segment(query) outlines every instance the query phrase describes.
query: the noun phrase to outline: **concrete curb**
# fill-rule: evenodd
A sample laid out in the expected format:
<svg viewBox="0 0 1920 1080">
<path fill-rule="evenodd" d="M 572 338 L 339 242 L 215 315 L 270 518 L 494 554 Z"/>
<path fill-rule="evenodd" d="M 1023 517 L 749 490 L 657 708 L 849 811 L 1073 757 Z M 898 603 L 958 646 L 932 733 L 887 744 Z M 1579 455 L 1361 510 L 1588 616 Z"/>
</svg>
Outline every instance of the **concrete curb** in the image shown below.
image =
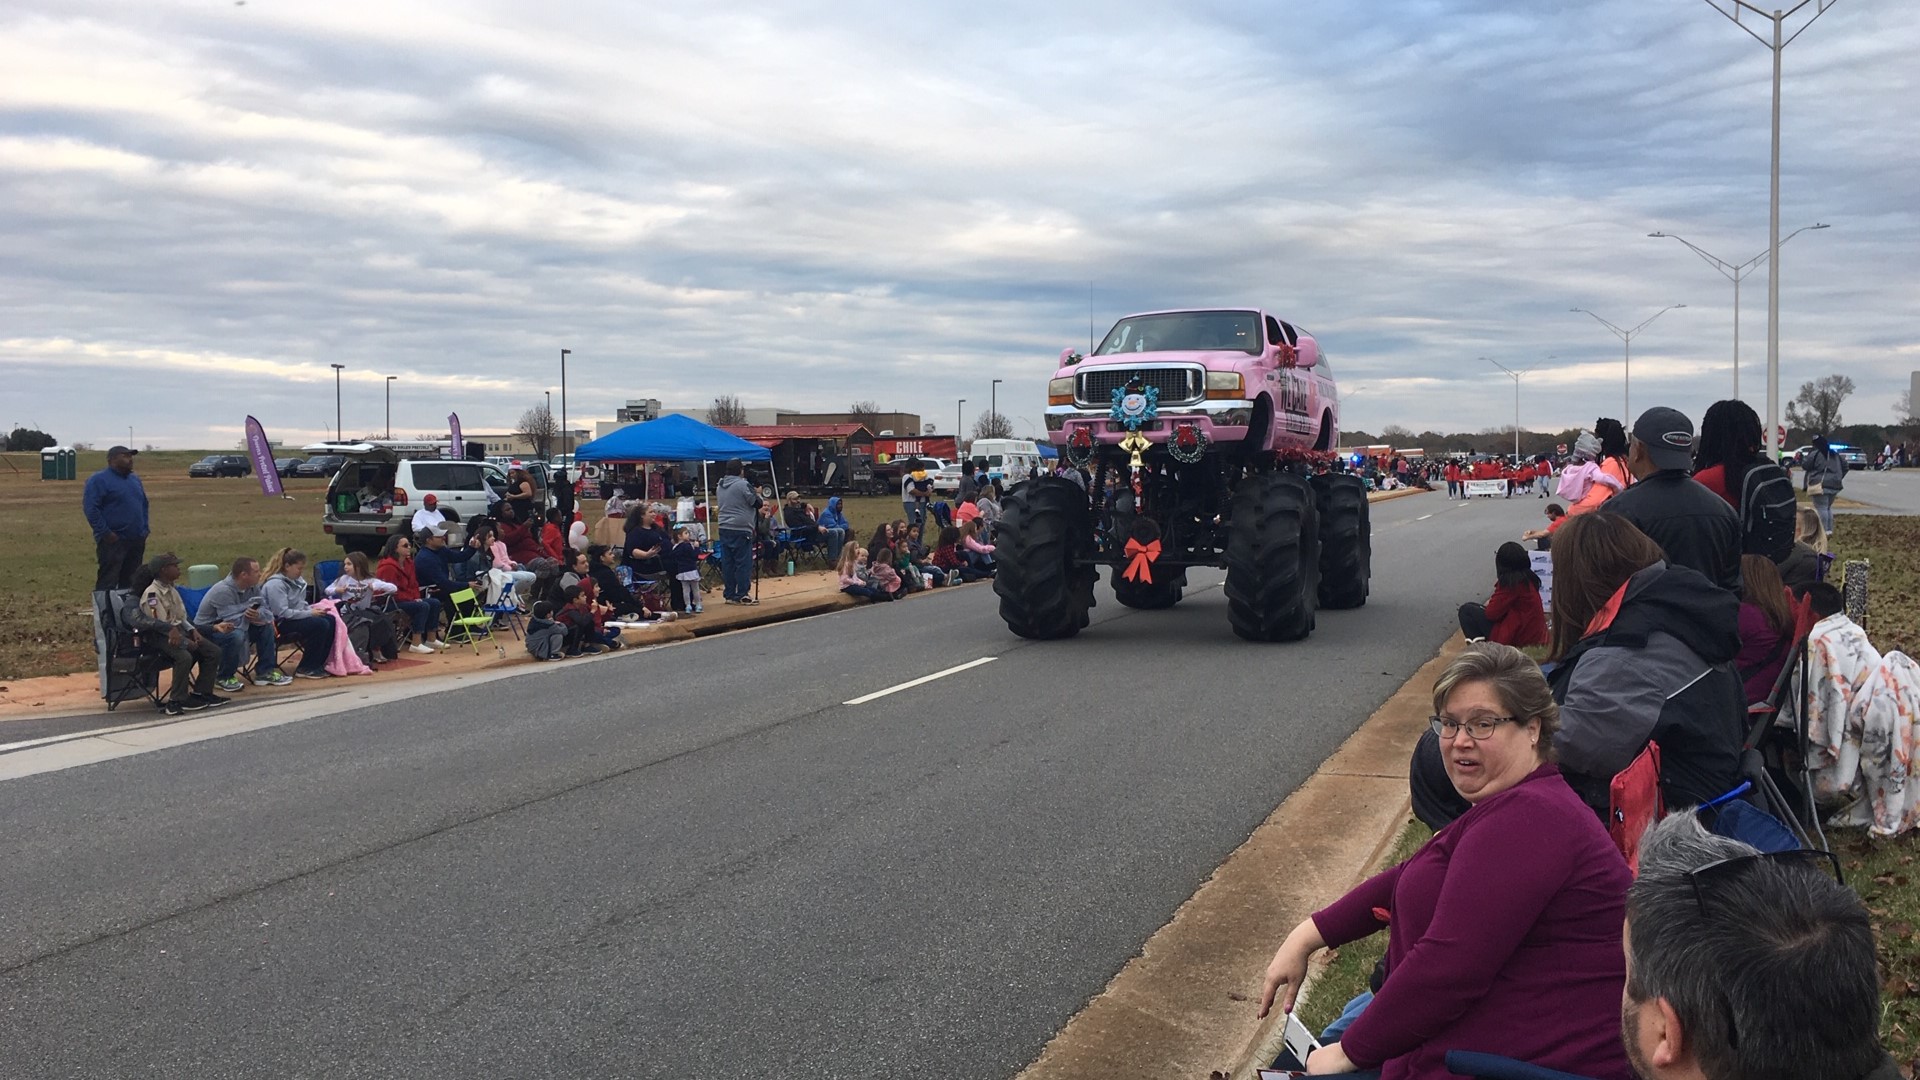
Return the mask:
<svg viewBox="0 0 1920 1080">
<path fill-rule="evenodd" d="M 1113 1077 L 1221 1076 L 1250 1080 L 1259 1055 L 1277 1036 L 1281 1014 L 1255 1018 L 1262 976 L 1273 951 L 1294 925 L 1362 879 L 1388 851 L 1408 817 L 1407 761 L 1429 714 L 1431 684 L 1465 644 L 1455 635 L 1252 833 L 1119 973 L 1072 1019 L 1019 1075 L 1020 1080 L 1109 1080 Z"/>
<path fill-rule="evenodd" d="M 1369 503 L 1377 503 L 1420 494 L 1432 494 L 1430 490 L 1415 488 L 1404 488 L 1395 491 L 1385 492 L 1375 492 L 1369 493 L 1368 498 Z"/>
</svg>

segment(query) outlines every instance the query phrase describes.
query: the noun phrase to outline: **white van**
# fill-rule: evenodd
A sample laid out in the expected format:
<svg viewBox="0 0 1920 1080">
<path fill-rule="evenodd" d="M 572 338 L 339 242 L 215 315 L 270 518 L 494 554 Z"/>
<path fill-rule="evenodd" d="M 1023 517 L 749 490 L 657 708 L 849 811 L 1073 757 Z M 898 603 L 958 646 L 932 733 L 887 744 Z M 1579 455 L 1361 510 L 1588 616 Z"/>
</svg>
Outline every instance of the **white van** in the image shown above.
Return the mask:
<svg viewBox="0 0 1920 1080">
<path fill-rule="evenodd" d="M 1042 469 L 1042 459 L 1035 441 L 1016 439 L 975 439 L 971 445 L 970 459 L 986 459 L 988 476 L 1009 486 L 1023 481 Z"/>
<path fill-rule="evenodd" d="M 488 461 L 455 460 L 442 457 L 443 444 L 376 441 L 356 444 L 324 444 L 324 450 L 347 459 L 329 484 L 323 527 L 345 551 L 363 551 L 376 556 L 390 536 L 410 531 L 411 519 L 429 493 L 435 496 L 438 508 L 456 514 L 462 523 L 485 513 L 507 488 L 506 471 Z M 455 531 L 455 539 L 465 536 L 463 529 Z"/>
</svg>

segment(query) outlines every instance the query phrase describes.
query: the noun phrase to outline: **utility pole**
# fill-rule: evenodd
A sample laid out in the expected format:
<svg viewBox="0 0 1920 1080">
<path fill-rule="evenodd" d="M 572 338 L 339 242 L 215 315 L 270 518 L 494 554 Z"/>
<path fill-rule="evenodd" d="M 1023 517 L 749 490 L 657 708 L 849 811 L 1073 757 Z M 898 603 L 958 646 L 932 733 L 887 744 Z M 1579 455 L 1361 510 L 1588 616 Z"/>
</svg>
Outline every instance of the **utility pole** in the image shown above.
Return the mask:
<svg viewBox="0 0 1920 1080">
<path fill-rule="evenodd" d="M 997 386 L 1004 380 L 996 378 L 991 380 L 990 393 L 990 416 L 998 418 L 997 407 Z"/>
<path fill-rule="evenodd" d="M 1770 251 L 1764 251 L 1743 263 L 1737 265 L 1726 262 L 1678 235 L 1657 231 L 1647 235 L 1651 238 L 1669 238 L 1677 240 L 1734 283 L 1733 367 L 1733 399 L 1740 399 L 1740 307 L 1741 281 L 1762 262 L 1769 260 Z M 1818 223 L 1797 229 L 1779 242 L 1783 245 L 1801 232 L 1830 228 L 1827 224 Z"/>
<path fill-rule="evenodd" d="M 397 380 L 397 376 L 390 375 L 385 377 L 386 399 L 386 438 L 391 439 L 391 387 L 393 382 Z"/>
<path fill-rule="evenodd" d="M 563 442 L 566 448 L 565 452 L 570 455 L 572 451 L 570 433 L 566 431 L 567 426 L 566 379 L 566 359 L 572 350 L 563 347 L 560 351 L 560 364 L 562 407 Z M 567 470 L 563 469 L 561 475 L 564 480 L 567 475 Z M 571 463 L 569 458 L 569 468 Z"/>
<path fill-rule="evenodd" d="M 345 365 L 337 363 L 329 365 L 336 371 L 336 421 L 334 427 L 336 437 L 344 441 L 343 428 L 341 421 L 341 372 Z"/>
<path fill-rule="evenodd" d="M 1624 330 L 1609 321 L 1586 309 L 1574 307 L 1570 311 L 1588 314 L 1623 340 L 1625 347 L 1623 355 L 1623 410 L 1622 423 L 1630 429 L 1634 420 L 1630 404 L 1630 358 L 1631 340 L 1666 311 L 1685 307 L 1685 304 L 1674 304 L 1662 309 L 1630 330 Z"/>
<path fill-rule="evenodd" d="M 1839 0 L 1802 0 L 1785 10 L 1766 11 L 1747 0 L 1706 0 L 1712 7 L 1770 50 L 1772 54 L 1772 93 L 1769 222 L 1768 368 L 1767 416 L 1764 433 L 1768 450 L 1768 460 L 1777 460 L 1779 451 L 1780 402 L 1779 381 L 1779 337 L 1780 233 L 1781 83 L 1783 49 Z M 1772 23 L 1771 41 L 1757 33 L 1742 21 L 1743 14 L 1749 14 Z M 1815 12 L 1789 36 L 1784 35 L 1784 23 L 1811 4 L 1816 4 Z"/>
</svg>

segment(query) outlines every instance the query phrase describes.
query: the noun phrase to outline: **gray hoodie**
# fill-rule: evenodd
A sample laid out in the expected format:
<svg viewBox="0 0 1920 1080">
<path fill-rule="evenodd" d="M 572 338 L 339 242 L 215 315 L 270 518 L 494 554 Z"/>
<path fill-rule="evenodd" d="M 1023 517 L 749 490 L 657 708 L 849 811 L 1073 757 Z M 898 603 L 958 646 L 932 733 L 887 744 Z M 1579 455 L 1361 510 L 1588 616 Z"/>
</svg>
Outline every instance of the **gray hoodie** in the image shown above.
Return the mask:
<svg viewBox="0 0 1920 1080">
<path fill-rule="evenodd" d="M 721 531 L 752 532 L 756 527 L 755 513 L 762 501 L 749 482 L 742 476 L 730 475 L 722 478 L 715 489 L 716 501 L 718 505 L 717 526 Z"/>
</svg>

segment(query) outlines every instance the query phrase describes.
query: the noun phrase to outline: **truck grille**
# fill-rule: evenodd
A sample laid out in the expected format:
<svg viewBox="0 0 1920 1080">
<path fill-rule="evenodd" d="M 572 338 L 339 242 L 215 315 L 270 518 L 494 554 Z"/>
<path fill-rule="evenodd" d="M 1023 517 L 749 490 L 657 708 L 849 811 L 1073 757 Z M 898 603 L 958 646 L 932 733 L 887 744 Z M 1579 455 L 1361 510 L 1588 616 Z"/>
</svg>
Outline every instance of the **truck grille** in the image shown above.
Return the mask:
<svg viewBox="0 0 1920 1080">
<path fill-rule="evenodd" d="M 1104 408 L 1111 404 L 1113 390 L 1123 386 L 1136 374 L 1142 376 L 1147 384 L 1159 388 L 1159 403 L 1166 405 L 1195 401 L 1204 397 L 1204 373 L 1199 367 L 1161 368 L 1132 368 L 1116 366 L 1080 372 L 1076 397 L 1079 404 Z"/>
</svg>

